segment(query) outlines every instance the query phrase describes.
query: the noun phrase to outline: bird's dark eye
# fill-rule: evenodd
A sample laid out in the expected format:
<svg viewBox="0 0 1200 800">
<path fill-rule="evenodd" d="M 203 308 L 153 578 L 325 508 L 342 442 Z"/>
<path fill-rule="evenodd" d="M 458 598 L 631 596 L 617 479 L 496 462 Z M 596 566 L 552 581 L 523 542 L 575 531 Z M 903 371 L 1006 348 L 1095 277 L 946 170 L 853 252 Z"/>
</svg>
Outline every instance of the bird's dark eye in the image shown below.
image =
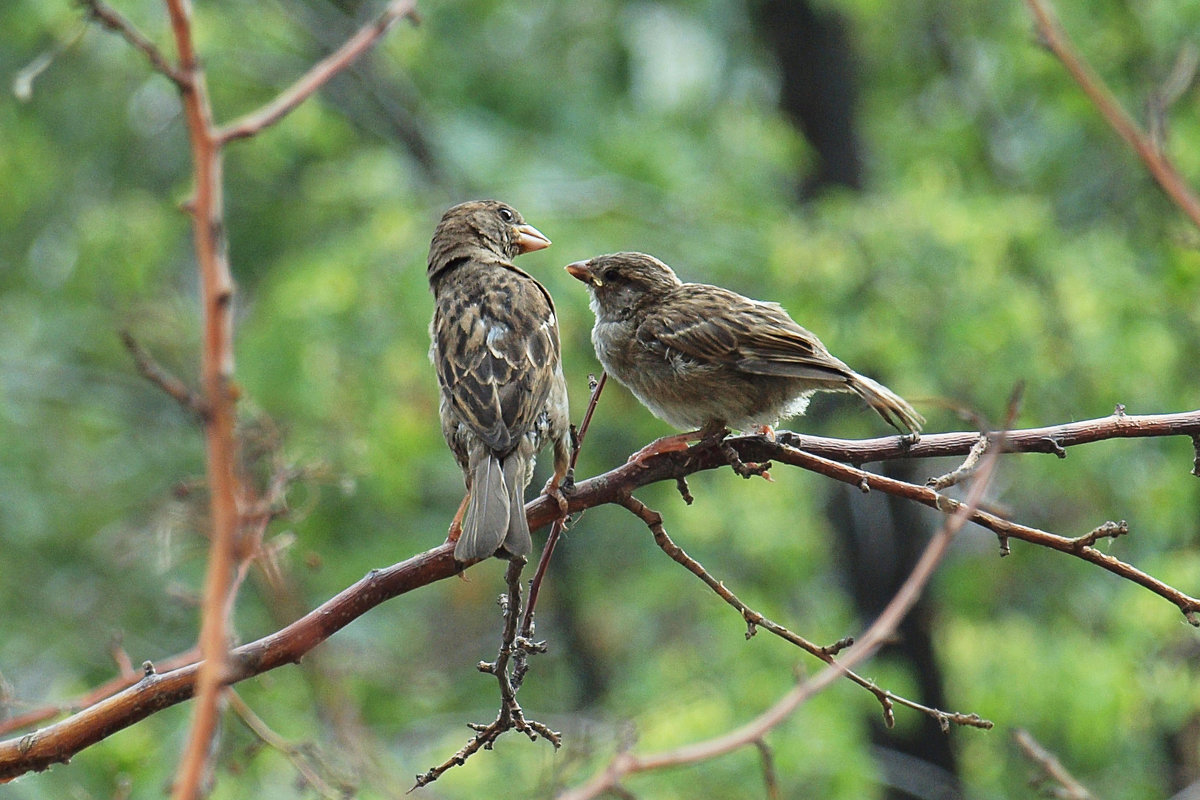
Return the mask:
<svg viewBox="0 0 1200 800">
<path fill-rule="evenodd" d="M 498 210 L 498 216 L 506 223 L 511 223 L 515 221 L 515 214 L 511 209 L 502 206 Z"/>
<path fill-rule="evenodd" d="M 611 283 L 619 278 L 619 271 L 615 268 L 607 268 L 602 271 L 600 275 L 601 280 L 605 283 Z"/>
</svg>

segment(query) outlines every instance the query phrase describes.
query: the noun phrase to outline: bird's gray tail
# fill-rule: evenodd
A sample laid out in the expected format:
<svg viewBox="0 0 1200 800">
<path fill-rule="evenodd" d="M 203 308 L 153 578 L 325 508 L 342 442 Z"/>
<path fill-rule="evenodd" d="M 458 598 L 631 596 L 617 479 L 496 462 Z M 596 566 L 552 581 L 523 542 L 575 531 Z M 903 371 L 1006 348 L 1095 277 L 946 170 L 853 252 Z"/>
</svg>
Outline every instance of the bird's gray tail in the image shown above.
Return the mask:
<svg viewBox="0 0 1200 800">
<path fill-rule="evenodd" d="M 509 517 L 507 531 L 502 546 L 507 553 L 513 556 L 526 556 L 532 551 L 532 539 L 524 508 L 524 491 L 529 470 L 526 460 L 517 453 L 513 453 L 505 461 L 503 467 L 504 479 L 509 492 Z"/>
<path fill-rule="evenodd" d="M 924 418 L 906 401 L 886 387 L 870 378 L 852 372 L 848 384 L 849 388 L 859 395 L 890 424 L 902 433 L 919 434 L 925 422 Z"/>
<path fill-rule="evenodd" d="M 455 547 L 455 558 L 460 561 L 473 561 L 491 557 L 502 545 L 510 555 L 525 555 L 532 551 L 532 541 L 523 506 L 524 482 L 526 471 L 524 460 L 516 453 L 511 453 L 503 463 L 492 453 L 481 455 L 472 472 L 471 496 L 463 518 L 461 535 Z"/>
<path fill-rule="evenodd" d="M 472 561 L 490 557 L 500 545 L 509 526 L 510 496 L 505 483 L 501 462 L 492 453 L 485 453 L 478 460 L 473 469 L 470 490 L 471 495 L 462 522 L 462 531 L 455 548 L 455 558 L 460 561 Z"/>
</svg>

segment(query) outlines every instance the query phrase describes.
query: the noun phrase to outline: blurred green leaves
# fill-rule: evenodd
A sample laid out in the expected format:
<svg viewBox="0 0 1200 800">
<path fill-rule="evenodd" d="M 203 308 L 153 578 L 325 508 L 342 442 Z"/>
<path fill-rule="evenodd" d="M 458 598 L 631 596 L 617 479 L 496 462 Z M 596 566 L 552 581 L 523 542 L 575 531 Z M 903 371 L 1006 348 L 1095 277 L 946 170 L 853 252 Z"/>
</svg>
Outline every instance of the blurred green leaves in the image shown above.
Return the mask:
<svg viewBox="0 0 1200 800">
<path fill-rule="evenodd" d="M 557 299 L 575 417 L 582 415 L 593 359 L 586 296 L 560 265 L 601 252 L 638 248 L 665 258 L 687 279 L 716 282 L 784 305 L 843 359 L 915 401 L 936 431 L 961 428 L 960 407 L 997 419 L 1014 384 L 1026 381 L 1022 426 L 1106 415 L 1119 401 L 1137 414 L 1197 407 L 1200 269 L 1195 236 L 1033 35 L 1021 3 L 823 1 L 850 22 L 859 73 L 869 188 L 799 205 L 795 195 L 815 156 L 777 109 L 777 74 L 741 3 L 468 1 L 423 4 L 421 26 L 399 25 L 376 52 L 281 124 L 227 153 L 227 227 L 238 292 L 237 360 L 246 416 L 266 415 L 282 431 L 282 459 L 315 468 L 290 496 L 296 513 L 271 530 L 296 536 L 280 559 L 292 585 L 294 608 L 257 580 L 244 588 L 235 620 L 242 640 L 266 633 L 365 573 L 439 543 L 462 493 L 461 476 L 440 440 L 435 382 L 425 357 L 430 304 L 423 267 L 432 226 L 447 204 L 482 195 L 511 201 L 556 244 L 521 261 Z M 115 36 L 90 27 L 34 80 L 29 100 L 0 99 L 0 548 L 0 673 L 12 688 L 9 712 L 68 700 L 112 675 L 109 642 L 119 635 L 134 664 L 185 650 L 196 636 L 194 600 L 204 555 L 202 440 L 188 416 L 137 376 L 116 335 L 126 327 L 169 369 L 194 383 L 199 342 L 189 224 L 179 207 L 190 192 L 186 144 L 172 87 Z M 1007 743 L 1004 727 L 1025 726 L 1107 798 L 1168 795 L 1169 738 L 1200 714 L 1191 632 L 1166 604 L 1095 569 L 1021 547 L 999 562 L 993 537 L 968 529 L 932 589 L 940 605 L 935 634 L 955 709 L 995 718 L 999 731 L 950 731 L 973 795 L 1024 797 L 1026 768 Z M 424 791 L 465 798 L 508 785 L 512 796 L 545 796 L 601 766 L 631 725 L 649 749 L 681 744 L 743 723 L 787 689 L 799 653 L 761 633 L 748 643 L 735 615 L 655 549 L 641 523 L 618 508 L 591 510 L 572 526 L 538 614 L 552 653 L 538 659 L 521 697 L 529 713 L 568 733 L 563 753 L 511 739 Z M 322 647 L 308 666 L 249 682 L 241 691 L 270 725 L 341 763 L 366 797 L 395 797 L 466 740 L 465 722 L 492 718 L 495 684 L 473 671 L 498 640 L 498 564 L 379 608 Z M 777 468 L 772 486 L 720 472 L 695 477 L 690 509 L 668 485 L 638 493 L 662 513 L 673 537 L 756 608 L 811 638 L 833 641 L 859 628 L 835 574 L 823 504 L 830 486 L 813 476 Z M 1129 520 L 1133 534 L 1104 546 L 1193 594 L 1200 568 L 1188 443 L 1120 441 L 1074 449 L 1066 461 L 1030 455 L 1006 459 L 991 497 L 1020 521 L 1075 536 L 1110 518 Z M 226 121 L 268 99 L 374 10 L 369 4 L 226 0 L 196 5 L 196 26 L 219 118 Z M 1164 1 L 1059 4 L 1062 20 L 1129 109 L 1139 109 L 1200 30 L 1198 6 Z M 860 714 L 878 713 L 857 689 L 839 684 L 769 738 L 788 795 L 857 798 L 880 792 Z M 68 765 L 14 784 L 12 796 L 112 796 L 128 780 L 132 797 L 159 797 L 187 715 L 177 708 L 118 735 Z M 0 8 L 0 70 L 7 78 L 78 32 L 79 12 L 67 5 L 19 0 Z M 310 797 L 284 759 L 265 753 L 230 719 L 214 797 Z M 608 469 L 667 428 L 611 384 L 580 462 L 581 478 Z M 698 779 L 712 798 L 753 796 L 761 777 L 752 751 L 637 781 L 646 797 L 693 797 Z M 875 416 L 839 396 L 793 427 L 833 435 L 883 435 Z M 1194 89 L 1171 110 L 1168 149 L 1197 184 Z M 119 7 L 168 51 L 164 14 L 156 0 L 130 0 Z"/>
</svg>

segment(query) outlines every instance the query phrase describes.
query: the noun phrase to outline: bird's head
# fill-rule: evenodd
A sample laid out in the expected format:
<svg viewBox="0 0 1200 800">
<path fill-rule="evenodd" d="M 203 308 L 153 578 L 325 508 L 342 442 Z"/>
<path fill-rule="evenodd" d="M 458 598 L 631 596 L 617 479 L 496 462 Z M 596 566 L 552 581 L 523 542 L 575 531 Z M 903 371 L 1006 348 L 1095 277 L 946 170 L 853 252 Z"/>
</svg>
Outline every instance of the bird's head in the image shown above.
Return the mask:
<svg viewBox="0 0 1200 800">
<path fill-rule="evenodd" d="M 594 309 L 607 315 L 620 317 L 625 316 L 640 306 L 654 301 L 682 284 L 673 270 L 663 262 L 647 254 L 632 251 L 599 256 L 586 261 L 575 262 L 565 268 L 569 274 L 584 283 L 592 294 Z"/>
<path fill-rule="evenodd" d="M 457 259 L 472 256 L 482 249 L 509 262 L 518 255 L 547 247 L 552 243 L 544 234 L 525 222 L 520 213 L 507 204 L 494 200 L 483 200 L 462 203 L 452 207 L 445 212 L 435 231 L 430 248 L 428 271 L 431 279 Z"/>
</svg>

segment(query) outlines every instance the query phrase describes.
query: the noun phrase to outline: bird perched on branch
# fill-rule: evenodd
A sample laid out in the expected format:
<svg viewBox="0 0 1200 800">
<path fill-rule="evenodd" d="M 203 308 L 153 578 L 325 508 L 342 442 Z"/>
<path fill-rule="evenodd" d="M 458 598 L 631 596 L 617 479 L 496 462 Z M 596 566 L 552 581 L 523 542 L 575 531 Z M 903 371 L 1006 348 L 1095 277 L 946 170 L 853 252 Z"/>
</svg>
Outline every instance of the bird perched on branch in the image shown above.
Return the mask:
<svg viewBox="0 0 1200 800">
<path fill-rule="evenodd" d="M 595 351 L 606 371 L 628 388 L 659 418 L 689 433 L 661 440 L 639 456 L 681 448 L 698 436 L 723 435 L 724 429 L 753 430 L 769 435 L 779 419 L 803 413 L 815 391 L 856 392 L 890 424 L 903 433 L 918 434 L 924 420 L 907 402 L 879 383 L 854 371 L 828 351 L 815 335 L 798 325 L 779 304 L 756 301 L 714 285 L 681 282 L 669 266 L 647 254 L 627 252 L 601 256 L 568 265 L 565 270 L 588 286 L 596 321 L 591 335 Z"/>
<path fill-rule="evenodd" d="M 545 488 L 563 503 L 559 487 L 567 469 L 569 454 L 568 398 L 562 370 L 559 332 L 552 297 L 537 280 L 511 263 L 517 255 L 548 247 L 551 241 L 506 204 L 489 200 L 458 204 L 444 213 L 431 241 L 427 273 L 436 306 L 430 329 L 430 358 L 436 369 L 441 394 L 440 415 L 444 437 L 464 473 L 467 493 L 451 525 L 451 538 L 458 535 L 454 558 L 464 562 L 491 557 L 500 547 L 510 556 L 526 555 L 533 549 L 524 509 L 524 490 L 532 478 L 535 455 L 547 441 L 554 443 L 554 474 Z"/>
</svg>

